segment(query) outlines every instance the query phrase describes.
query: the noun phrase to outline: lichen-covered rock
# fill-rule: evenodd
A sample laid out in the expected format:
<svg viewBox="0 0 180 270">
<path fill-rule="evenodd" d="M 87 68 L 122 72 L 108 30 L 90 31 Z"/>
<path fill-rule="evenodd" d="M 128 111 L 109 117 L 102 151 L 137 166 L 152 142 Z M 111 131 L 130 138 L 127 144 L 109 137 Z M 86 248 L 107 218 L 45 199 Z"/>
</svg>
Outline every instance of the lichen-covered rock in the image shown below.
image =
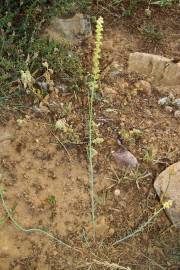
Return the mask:
<svg viewBox="0 0 180 270">
<path fill-rule="evenodd" d="M 159 197 L 165 201 L 172 200 L 173 204 L 171 208 L 167 209 L 166 208 L 166 212 L 175 227 L 180 228 L 180 162 L 177 162 L 166 169 L 157 177 L 154 183 L 154 187 Z"/>
</svg>

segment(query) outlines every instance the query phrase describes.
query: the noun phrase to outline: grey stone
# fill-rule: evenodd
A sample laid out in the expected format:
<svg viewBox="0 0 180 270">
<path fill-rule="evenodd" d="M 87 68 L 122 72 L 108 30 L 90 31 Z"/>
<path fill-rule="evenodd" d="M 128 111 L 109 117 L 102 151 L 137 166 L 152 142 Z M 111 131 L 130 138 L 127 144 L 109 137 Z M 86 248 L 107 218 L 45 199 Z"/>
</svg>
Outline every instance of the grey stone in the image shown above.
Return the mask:
<svg viewBox="0 0 180 270">
<path fill-rule="evenodd" d="M 48 91 L 48 84 L 45 82 L 39 82 L 41 81 L 37 82 L 37 85 L 43 90 Z"/>
<path fill-rule="evenodd" d="M 117 77 L 122 74 L 122 71 L 118 70 L 114 70 L 110 72 L 109 76 L 113 78 L 116 77 Z"/>
<path fill-rule="evenodd" d="M 136 52 L 130 54 L 129 58 L 128 71 L 138 72 L 138 73 L 149 76 L 154 84 L 157 86 L 167 87 L 176 87 L 176 94 L 180 94 L 180 63 L 175 63 L 170 59 L 162 56 L 145 53 Z"/>
<path fill-rule="evenodd" d="M 83 39 L 92 35 L 91 25 L 89 17 L 84 15 L 80 13 L 76 13 L 73 17 L 65 19 L 57 17 L 52 18 L 52 19 L 49 26 L 45 30 L 44 35 L 49 37 L 50 40 L 54 40 L 58 42 L 62 42 L 62 40 L 66 40 L 73 43 L 77 43 Z"/>
<path fill-rule="evenodd" d="M 175 99 L 173 103 L 173 104 L 176 108 L 180 110 L 180 97 L 179 99 Z"/>
<path fill-rule="evenodd" d="M 172 207 L 165 209 L 166 212 L 168 216 L 174 225 L 175 227 L 180 228 L 180 162 L 177 162 L 166 169 L 157 177 L 154 183 L 154 187 L 158 195 L 161 199 L 164 202 L 170 200 L 174 201 Z"/>
<path fill-rule="evenodd" d="M 127 150 L 123 148 L 121 148 L 117 150 L 112 152 L 112 156 L 113 156 L 119 168 L 127 168 L 125 167 L 132 168 L 136 168 L 138 166 L 138 162 L 136 158 L 132 153 Z"/>
<path fill-rule="evenodd" d="M 170 105 L 171 103 L 171 101 L 169 97 L 163 97 L 159 99 L 158 102 L 159 105 L 162 106 Z"/>
</svg>

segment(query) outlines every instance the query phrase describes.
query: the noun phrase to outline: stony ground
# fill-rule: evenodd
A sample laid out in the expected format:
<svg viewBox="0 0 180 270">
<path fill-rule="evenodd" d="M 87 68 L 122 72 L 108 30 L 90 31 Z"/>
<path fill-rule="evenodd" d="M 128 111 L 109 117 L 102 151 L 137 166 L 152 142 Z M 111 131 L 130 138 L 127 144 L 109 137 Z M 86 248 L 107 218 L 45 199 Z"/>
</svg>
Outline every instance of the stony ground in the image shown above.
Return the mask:
<svg viewBox="0 0 180 270">
<path fill-rule="evenodd" d="M 1 220 L 0 237 L 1 242 L 0 255 L 0 270 L 29 270 L 97 269 L 129 269 L 133 270 L 158 269 L 178 270 L 180 266 L 180 253 L 178 239 L 178 232 L 172 225 L 164 212 L 159 217 L 137 236 L 130 239 L 119 245 L 112 245 L 115 241 L 129 233 L 148 220 L 159 207 L 159 200 L 153 188 L 155 177 L 168 166 L 179 160 L 179 148 L 180 120 L 159 106 L 158 101 L 163 95 L 152 85 L 152 92 L 139 91 L 135 85 L 140 79 L 149 80 L 139 75 L 126 72 L 129 54 L 136 51 L 149 52 L 166 56 L 171 58 L 178 54 L 177 44 L 180 36 L 178 20 L 179 10 L 164 9 L 153 14 L 154 21 L 160 28 L 163 38 L 160 42 L 155 42 L 140 33 L 135 27 L 146 19 L 140 10 L 131 19 L 114 18 L 105 9 L 103 14 L 105 21 L 105 29 L 103 47 L 101 84 L 102 95 L 95 102 L 96 135 L 104 139 L 104 142 L 96 146 L 97 154 L 94 160 L 96 201 L 97 207 L 97 238 L 95 244 L 92 240 L 91 214 L 88 177 L 87 148 L 87 122 L 88 116 L 87 95 L 86 88 L 78 95 L 63 96 L 53 91 L 43 104 L 48 110 L 42 112 L 32 109 L 13 110 L 7 107 L 1 114 L 0 145 L 1 186 L 4 190 L 4 198 L 16 221 L 25 228 L 44 228 L 73 248 L 68 248 L 39 233 L 25 233 L 16 229 L 10 220 L 6 218 L 2 203 L 0 206 Z M 117 141 L 118 136 L 123 140 L 123 145 L 139 160 L 139 168 L 131 172 L 118 170 L 111 153 L 119 148 Z M 82 46 L 86 68 L 90 67 L 93 40 L 87 40 Z M 55 129 L 55 123 L 61 118 L 71 127 L 67 134 Z M 134 130 L 141 131 L 137 135 Z M 69 138 L 74 143 L 69 143 Z M 119 70 L 117 74 L 112 72 Z M 169 88 L 167 95 L 171 92 Z"/>
</svg>

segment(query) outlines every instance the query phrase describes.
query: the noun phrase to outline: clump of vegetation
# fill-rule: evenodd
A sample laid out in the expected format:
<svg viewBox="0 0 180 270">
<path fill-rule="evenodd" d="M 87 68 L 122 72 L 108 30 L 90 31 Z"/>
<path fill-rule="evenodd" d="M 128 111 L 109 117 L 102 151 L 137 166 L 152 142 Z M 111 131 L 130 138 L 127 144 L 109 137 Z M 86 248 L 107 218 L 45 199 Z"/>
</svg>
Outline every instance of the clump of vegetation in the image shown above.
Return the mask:
<svg viewBox="0 0 180 270">
<path fill-rule="evenodd" d="M 72 126 L 68 124 L 65 118 L 62 118 L 58 120 L 57 121 L 55 124 L 55 128 L 59 136 L 59 140 L 66 144 L 71 143 L 78 143 L 80 140 L 79 135 Z M 59 133 L 58 131 L 59 129 Z"/>
<path fill-rule="evenodd" d="M 54 207 L 56 204 L 57 203 L 56 198 L 54 195 L 52 195 L 48 196 L 48 199 L 47 199 L 50 206 Z"/>
<path fill-rule="evenodd" d="M 77 0 L 61 1 L 55 1 L 51 2 L 47 0 L 29 1 L 31 0 L 19 1 L 3 1 L 0 7 L 0 90 L 0 97 L 2 101 L 13 96 L 19 96 L 19 89 L 12 87 L 12 82 L 17 81 L 20 77 L 20 70 L 24 71 L 29 70 L 32 75 L 35 72 L 41 75 L 42 69 L 42 62 L 47 61 L 49 65 L 54 71 L 54 77 L 57 73 L 59 79 L 64 81 L 69 84 L 70 89 L 77 90 L 82 80 L 83 70 L 80 57 L 70 46 L 59 44 L 55 42 L 46 40 L 40 37 L 40 32 L 51 16 L 59 14 L 57 15 L 69 14 L 78 10 L 84 9 L 89 7 L 91 1 L 87 0 L 81 1 L 80 5 Z"/>
<path fill-rule="evenodd" d="M 120 138 L 120 140 L 121 140 L 125 143 L 129 144 L 134 143 L 140 139 L 143 135 L 143 132 L 141 130 L 137 129 L 127 130 L 122 128 L 118 133 L 118 134 Z"/>
<path fill-rule="evenodd" d="M 141 33 L 147 38 L 151 40 L 156 42 L 161 40 L 162 38 L 162 34 L 158 28 L 159 27 L 154 26 L 156 25 L 150 24 L 146 24 L 148 25 L 143 26 L 140 30 Z"/>
</svg>

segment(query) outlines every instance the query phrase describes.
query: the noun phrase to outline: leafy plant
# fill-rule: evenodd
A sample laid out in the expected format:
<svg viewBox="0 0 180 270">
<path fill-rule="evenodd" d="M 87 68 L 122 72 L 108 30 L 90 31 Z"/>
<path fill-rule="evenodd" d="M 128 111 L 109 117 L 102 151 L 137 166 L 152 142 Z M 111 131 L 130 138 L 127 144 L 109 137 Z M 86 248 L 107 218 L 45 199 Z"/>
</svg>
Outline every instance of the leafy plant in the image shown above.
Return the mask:
<svg viewBox="0 0 180 270">
<path fill-rule="evenodd" d="M 162 35 L 158 28 L 154 25 L 153 24 L 149 24 L 145 26 L 140 29 L 140 32 L 145 36 L 153 41 L 158 41 L 162 39 Z"/>
</svg>

